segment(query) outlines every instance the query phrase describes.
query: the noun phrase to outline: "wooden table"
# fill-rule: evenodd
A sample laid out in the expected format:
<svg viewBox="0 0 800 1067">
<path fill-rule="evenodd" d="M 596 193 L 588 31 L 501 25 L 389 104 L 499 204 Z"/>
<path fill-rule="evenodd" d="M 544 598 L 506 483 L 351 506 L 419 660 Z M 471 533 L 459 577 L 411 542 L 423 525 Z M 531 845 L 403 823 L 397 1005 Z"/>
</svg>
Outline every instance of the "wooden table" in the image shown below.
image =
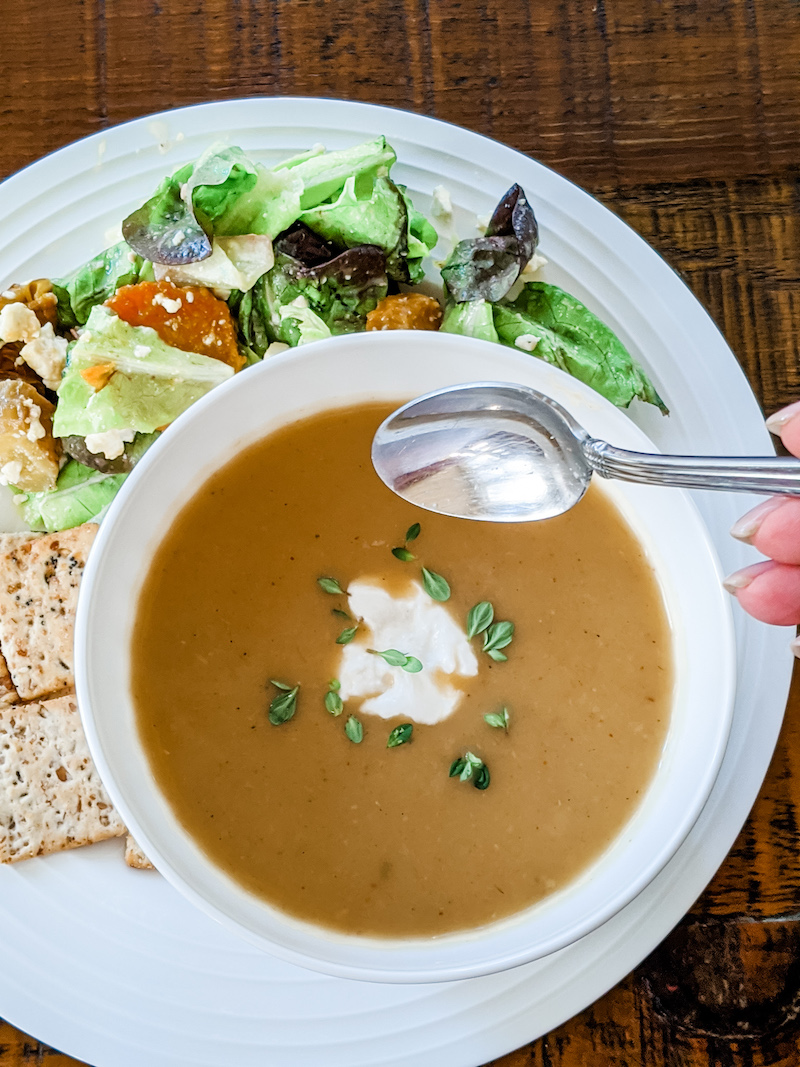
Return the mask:
<svg viewBox="0 0 800 1067">
<path fill-rule="evenodd" d="M 73 139 L 142 114 L 205 100 L 257 94 L 327 95 L 407 108 L 467 126 L 532 155 L 583 186 L 628 221 L 679 271 L 724 332 L 767 412 L 800 397 L 800 4 L 793 0 L 250 0 L 6 0 L 0 35 L 3 176 Z M 497 1062 L 501 1067 L 659 1067 L 800 1064 L 800 960 L 798 810 L 800 795 L 800 686 L 795 685 L 775 758 L 752 815 L 722 869 L 691 912 L 647 961 L 596 1004 L 549 1035 Z M 0 1067 L 46 1062 L 53 1067 L 77 1062 L 0 1022 Z"/>
</svg>

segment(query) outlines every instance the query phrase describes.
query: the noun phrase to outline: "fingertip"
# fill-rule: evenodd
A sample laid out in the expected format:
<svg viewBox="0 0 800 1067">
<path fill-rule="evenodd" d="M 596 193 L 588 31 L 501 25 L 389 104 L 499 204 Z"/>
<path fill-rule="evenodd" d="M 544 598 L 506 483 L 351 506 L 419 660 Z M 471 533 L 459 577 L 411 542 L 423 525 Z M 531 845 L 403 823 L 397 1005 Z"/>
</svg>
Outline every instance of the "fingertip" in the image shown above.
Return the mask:
<svg viewBox="0 0 800 1067">
<path fill-rule="evenodd" d="M 800 620 L 800 567 L 771 561 L 767 561 L 744 569 L 726 579 L 726 588 L 735 595 L 742 608 L 756 619 L 772 625 L 796 625 Z"/>
</svg>

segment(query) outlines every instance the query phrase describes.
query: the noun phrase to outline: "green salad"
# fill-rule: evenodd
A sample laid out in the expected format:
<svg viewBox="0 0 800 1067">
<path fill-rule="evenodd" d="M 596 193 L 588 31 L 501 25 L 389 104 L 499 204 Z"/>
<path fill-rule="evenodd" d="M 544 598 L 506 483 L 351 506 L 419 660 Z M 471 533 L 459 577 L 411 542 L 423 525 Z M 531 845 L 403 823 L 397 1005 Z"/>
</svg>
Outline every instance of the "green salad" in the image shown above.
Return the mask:
<svg viewBox="0 0 800 1067">
<path fill-rule="evenodd" d="M 375 329 L 438 329 L 507 345 L 559 367 L 623 408 L 636 398 L 667 410 L 645 372 L 610 329 L 573 295 L 537 279 L 539 234 L 534 212 L 522 187 L 514 184 L 499 202 L 482 235 L 460 240 L 442 254 L 438 231 L 391 175 L 397 155 L 383 136 L 348 149 L 327 152 L 321 145 L 269 168 L 249 158 L 240 148 L 217 144 L 161 182 L 153 196 L 122 221 L 122 239 L 64 277 L 11 286 L 0 295 L 0 482 L 11 487 L 24 519 L 33 530 L 55 531 L 100 518 L 138 459 L 185 409 L 222 381 L 281 350 L 343 334 Z M 428 266 L 441 269 L 442 289 L 438 299 L 419 287 Z M 438 204 L 438 217 L 447 216 L 445 195 Z"/>
</svg>

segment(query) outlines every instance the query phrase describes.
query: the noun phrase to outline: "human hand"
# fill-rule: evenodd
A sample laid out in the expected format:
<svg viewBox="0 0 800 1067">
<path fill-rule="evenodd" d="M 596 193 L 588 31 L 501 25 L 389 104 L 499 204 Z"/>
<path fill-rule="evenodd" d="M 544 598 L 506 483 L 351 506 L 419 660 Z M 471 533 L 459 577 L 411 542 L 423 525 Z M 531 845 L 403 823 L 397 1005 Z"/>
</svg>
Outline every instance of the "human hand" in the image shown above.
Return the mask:
<svg viewBox="0 0 800 1067">
<path fill-rule="evenodd" d="M 735 596 L 745 611 L 761 621 L 778 625 L 794 625 L 800 623 L 800 498 L 775 496 L 762 503 L 739 519 L 731 529 L 731 534 L 739 540 L 752 545 L 769 559 L 738 570 L 723 581 L 725 588 Z M 800 402 L 795 402 L 767 419 L 767 429 L 781 437 L 784 446 L 794 455 L 800 457 Z M 800 638 L 792 642 L 792 651 L 800 658 Z"/>
</svg>

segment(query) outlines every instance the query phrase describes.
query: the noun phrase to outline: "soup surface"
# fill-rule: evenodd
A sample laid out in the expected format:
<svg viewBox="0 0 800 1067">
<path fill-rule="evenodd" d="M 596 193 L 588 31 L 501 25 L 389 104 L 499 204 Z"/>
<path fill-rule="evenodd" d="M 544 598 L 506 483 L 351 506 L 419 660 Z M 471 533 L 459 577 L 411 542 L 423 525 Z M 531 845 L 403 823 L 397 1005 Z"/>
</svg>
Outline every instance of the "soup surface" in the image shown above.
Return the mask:
<svg viewBox="0 0 800 1067">
<path fill-rule="evenodd" d="M 603 490 L 594 484 L 580 504 L 563 517 L 530 524 L 489 524 L 449 518 L 415 509 L 386 489 L 372 469 L 369 444 L 389 406 L 364 405 L 309 416 L 250 447 L 207 481 L 179 515 L 158 549 L 140 599 L 133 653 L 133 684 L 138 723 L 155 775 L 179 819 L 210 857 L 243 885 L 292 915 L 346 932 L 391 937 L 439 934 L 484 924 L 523 909 L 571 880 L 599 855 L 632 814 L 655 768 L 668 723 L 672 684 L 671 641 L 659 589 L 639 544 Z M 402 625 L 392 647 L 405 666 L 374 654 L 391 651 L 354 611 L 346 589 L 364 588 L 390 617 L 396 600 L 448 614 Z M 358 667 L 373 664 L 397 700 L 375 715 L 379 701 L 351 695 L 366 683 Z M 488 601 L 494 622 L 513 622 L 512 640 L 503 646 L 508 627 L 466 635 L 469 610 Z M 445 632 L 458 643 L 459 674 L 443 670 Z M 425 694 L 449 689 L 455 711 L 425 709 Z M 444 597 L 440 575 L 450 586 L 449 600 L 435 600 L 424 587 L 422 566 L 434 575 L 430 590 Z M 334 579 L 343 592 L 323 590 L 319 577 Z"/>
</svg>

